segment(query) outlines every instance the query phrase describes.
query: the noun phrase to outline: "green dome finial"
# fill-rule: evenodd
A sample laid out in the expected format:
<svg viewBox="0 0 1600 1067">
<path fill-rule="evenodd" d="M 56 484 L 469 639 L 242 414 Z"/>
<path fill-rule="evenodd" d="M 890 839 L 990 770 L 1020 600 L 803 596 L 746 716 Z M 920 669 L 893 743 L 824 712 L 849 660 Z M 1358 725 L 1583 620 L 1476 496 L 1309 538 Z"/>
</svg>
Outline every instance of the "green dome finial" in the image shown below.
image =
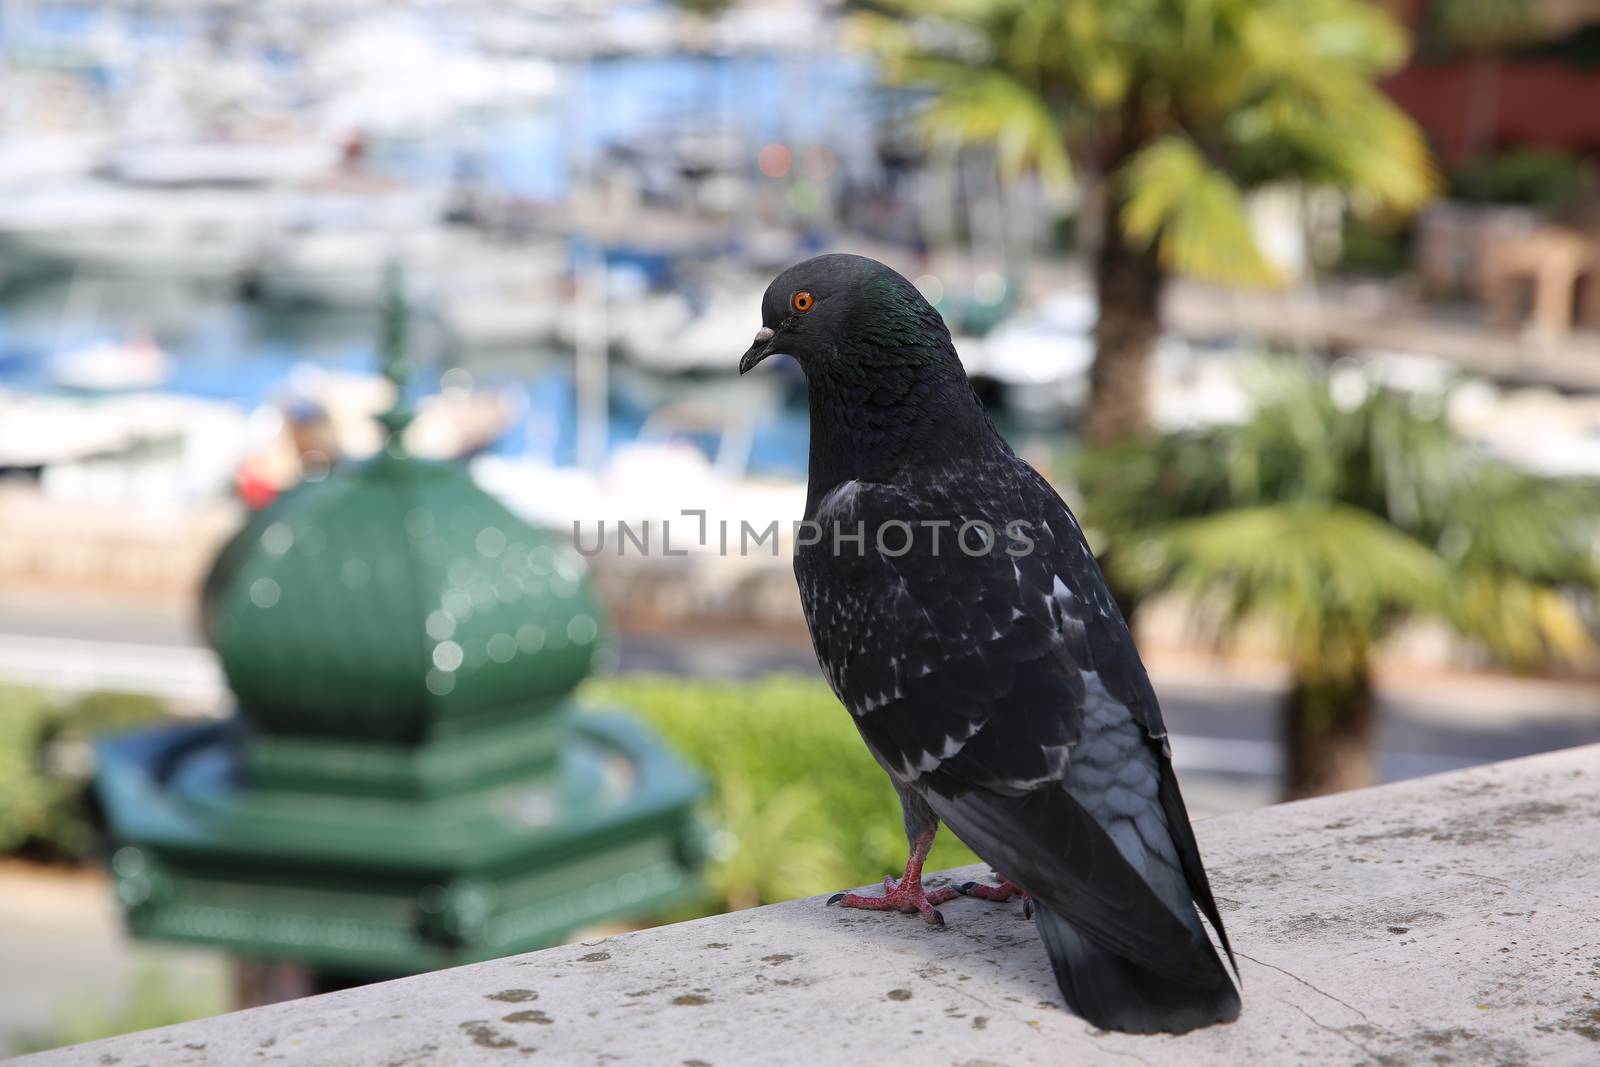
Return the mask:
<svg viewBox="0 0 1600 1067">
<path fill-rule="evenodd" d="M 396 259 L 389 262 L 385 271 L 383 307 L 381 321 L 379 360 L 382 372 L 395 387 L 395 400 L 390 409 L 379 417 L 389 432 L 387 451 L 396 456 L 401 454 L 403 432 L 414 416 L 405 399 L 412 370 L 408 338 L 410 310 L 405 292 L 404 270 L 400 262 Z"/>
</svg>

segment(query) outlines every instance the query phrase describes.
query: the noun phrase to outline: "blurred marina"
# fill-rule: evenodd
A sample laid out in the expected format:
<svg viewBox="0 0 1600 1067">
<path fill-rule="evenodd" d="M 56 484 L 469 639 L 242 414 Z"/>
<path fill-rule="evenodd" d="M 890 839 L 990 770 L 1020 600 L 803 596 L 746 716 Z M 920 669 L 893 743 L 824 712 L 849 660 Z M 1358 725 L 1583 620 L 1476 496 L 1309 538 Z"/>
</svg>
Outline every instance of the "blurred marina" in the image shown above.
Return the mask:
<svg viewBox="0 0 1600 1067">
<path fill-rule="evenodd" d="M 375 368 L 373 316 L 387 265 L 402 265 L 432 371 L 411 446 L 424 455 L 470 457 L 481 480 L 533 518 L 564 527 L 584 517 L 648 518 L 637 491 L 666 484 L 736 521 L 789 516 L 805 463 L 805 415 L 795 380 L 735 381 L 731 361 L 774 268 L 841 242 L 900 264 L 947 314 L 972 374 L 1023 448 L 1041 459 L 1073 449 L 1097 310 L 1089 284 L 1037 231 L 1046 194 L 1026 185 L 1001 192 L 993 175 L 910 153 L 899 131 L 905 92 L 875 85 L 866 60 L 838 49 L 835 12 L 802 4 L 688 20 L 666 4 L 319 5 L 314 19 L 226 4 L 9 4 L 0 37 L 7 90 L 0 131 L 0 299 L 0 470 L 11 474 L 8 575 L 52 580 L 48 555 L 15 543 L 50 527 L 49 508 L 110 505 L 136 512 L 252 504 L 328 464 L 372 454 L 380 442 L 369 416 L 386 402 Z M 1486 448 L 1538 471 L 1600 474 L 1600 350 L 1590 334 L 1549 342 L 1490 336 L 1495 360 L 1431 349 L 1428 313 L 1399 349 L 1393 309 L 1374 317 L 1372 286 L 1320 286 L 1301 237 L 1307 208 L 1264 197 L 1255 218 L 1300 284 L 1290 293 L 1209 294 L 1180 287 L 1157 360 L 1151 407 L 1161 428 L 1241 420 L 1249 412 L 1249 373 L 1270 349 L 1334 352 L 1341 373 L 1445 398 L 1456 422 Z M 709 603 L 722 594 L 698 587 L 679 599 Z M 729 612 L 761 612 L 761 595 Z"/>
<path fill-rule="evenodd" d="M 900 266 L 947 316 L 974 381 L 1016 446 L 1049 473 L 1076 452 L 1099 308 L 1082 264 L 1041 219 L 1092 220 L 1081 198 L 918 146 L 905 132 L 915 94 L 880 81 L 869 58 L 841 46 L 840 10 L 796 3 L 692 16 L 664 3 L 372 4 L 10 3 L 0 21 L 0 281 L 0 578 L 15 589 L 126 591 L 185 599 L 225 531 L 287 488 L 378 452 L 391 388 L 376 367 L 377 312 L 387 271 L 401 271 L 421 365 L 406 444 L 416 455 L 467 460 L 478 482 L 529 519 L 562 530 L 604 520 L 659 524 L 688 505 L 715 524 L 788 525 L 803 498 L 807 416 L 794 368 L 740 381 L 732 364 L 774 270 L 823 248 L 850 247 Z M 1419 277 L 1445 295 L 1429 304 L 1406 288 L 1324 269 L 1314 249 L 1330 240 L 1329 204 L 1268 189 L 1251 200 L 1251 223 L 1291 284 L 1278 290 L 1222 290 L 1183 280 L 1172 285 L 1150 385 L 1151 420 L 1162 431 L 1245 421 L 1264 367 L 1288 359 L 1327 361 L 1341 396 L 1392 387 L 1446 410 L 1453 425 L 1485 451 L 1542 474 L 1600 476 L 1600 339 L 1594 332 L 1498 326 L 1464 299 L 1472 277 L 1438 278 L 1441 241 L 1471 248 L 1470 227 L 1525 236 L 1539 232 L 1525 209 L 1485 211 L 1444 203 L 1421 222 Z M 786 544 L 775 552 L 603 553 L 600 576 L 626 626 L 769 627 L 797 637 Z"/>
</svg>

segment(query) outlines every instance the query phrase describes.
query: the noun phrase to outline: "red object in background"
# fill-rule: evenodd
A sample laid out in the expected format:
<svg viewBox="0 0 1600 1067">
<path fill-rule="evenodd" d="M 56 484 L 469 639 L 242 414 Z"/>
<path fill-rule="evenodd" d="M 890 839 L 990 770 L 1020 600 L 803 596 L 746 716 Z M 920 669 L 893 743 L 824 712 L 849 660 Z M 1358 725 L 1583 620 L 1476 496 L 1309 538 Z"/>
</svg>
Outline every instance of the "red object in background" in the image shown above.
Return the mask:
<svg viewBox="0 0 1600 1067">
<path fill-rule="evenodd" d="M 1494 73 L 1491 147 L 1539 147 L 1583 154 L 1600 153 L 1600 69 L 1585 68 L 1545 59 L 1500 59 Z M 1470 153 L 1468 124 L 1474 90 L 1472 60 L 1466 57 L 1435 63 L 1414 63 L 1382 82 L 1385 90 L 1427 133 L 1440 160 L 1446 164 L 1459 162 Z"/>
<path fill-rule="evenodd" d="M 275 501 L 278 494 L 277 488 L 258 472 L 253 465 L 247 461 L 239 466 L 235 476 L 235 492 L 248 509 L 259 511 L 269 506 Z"/>
</svg>

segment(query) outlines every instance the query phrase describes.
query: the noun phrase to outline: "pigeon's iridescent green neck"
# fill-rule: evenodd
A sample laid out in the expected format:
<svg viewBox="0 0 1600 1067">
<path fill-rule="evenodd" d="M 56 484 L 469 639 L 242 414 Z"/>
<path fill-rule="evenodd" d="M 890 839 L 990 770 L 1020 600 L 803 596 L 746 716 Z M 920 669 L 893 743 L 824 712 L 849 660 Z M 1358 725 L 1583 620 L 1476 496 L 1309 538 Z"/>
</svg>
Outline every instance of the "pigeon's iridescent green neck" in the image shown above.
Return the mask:
<svg viewBox="0 0 1600 1067">
<path fill-rule="evenodd" d="M 811 434 L 808 496 L 815 502 L 832 487 L 850 479 L 889 482 L 920 466 L 1003 446 L 969 382 L 942 321 L 924 302 L 920 308 L 908 303 L 899 308 L 877 307 L 885 313 L 845 325 L 830 359 L 807 366 Z"/>
</svg>

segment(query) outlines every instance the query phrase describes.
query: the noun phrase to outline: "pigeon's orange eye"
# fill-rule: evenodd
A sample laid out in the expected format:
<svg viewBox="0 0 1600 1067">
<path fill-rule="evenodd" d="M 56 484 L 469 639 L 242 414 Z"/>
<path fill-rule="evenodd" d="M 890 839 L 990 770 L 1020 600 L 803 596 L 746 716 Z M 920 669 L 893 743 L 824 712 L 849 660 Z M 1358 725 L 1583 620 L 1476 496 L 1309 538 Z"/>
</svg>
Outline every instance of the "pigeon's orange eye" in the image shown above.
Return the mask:
<svg viewBox="0 0 1600 1067">
<path fill-rule="evenodd" d="M 815 302 L 812 294 L 808 291 L 796 291 L 791 298 L 791 309 L 797 313 L 806 313 L 813 307 Z"/>
</svg>

